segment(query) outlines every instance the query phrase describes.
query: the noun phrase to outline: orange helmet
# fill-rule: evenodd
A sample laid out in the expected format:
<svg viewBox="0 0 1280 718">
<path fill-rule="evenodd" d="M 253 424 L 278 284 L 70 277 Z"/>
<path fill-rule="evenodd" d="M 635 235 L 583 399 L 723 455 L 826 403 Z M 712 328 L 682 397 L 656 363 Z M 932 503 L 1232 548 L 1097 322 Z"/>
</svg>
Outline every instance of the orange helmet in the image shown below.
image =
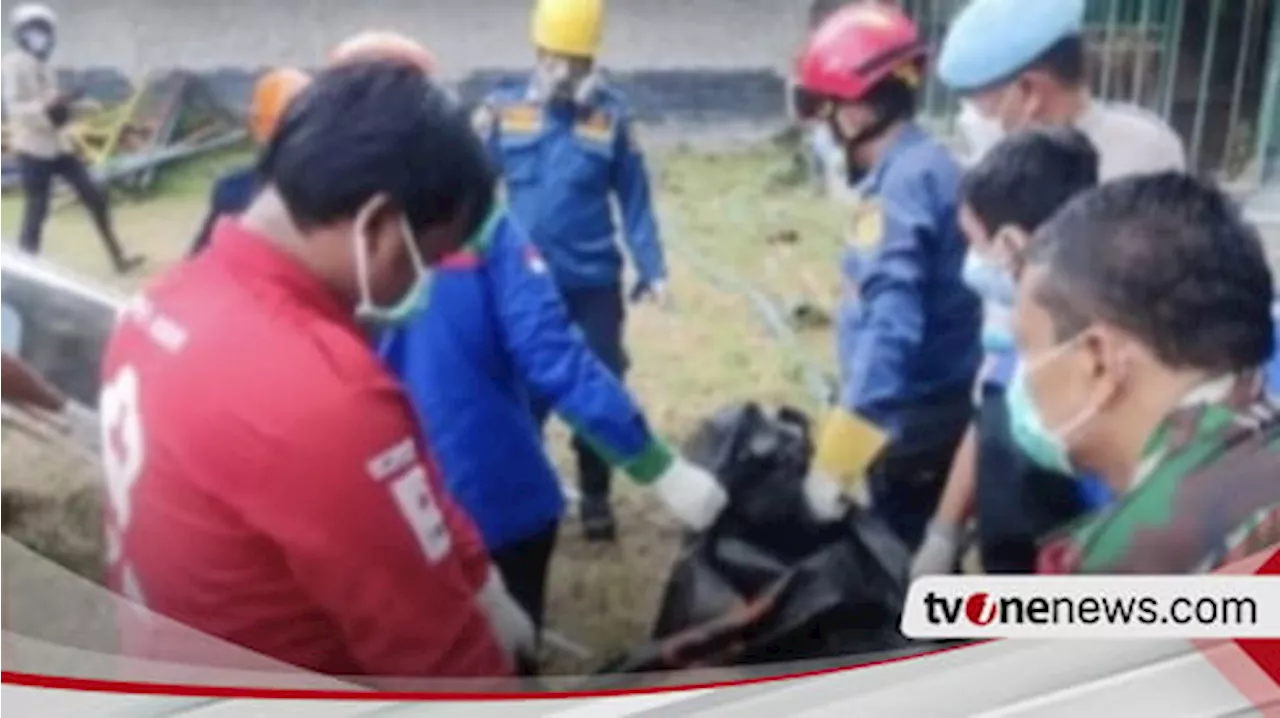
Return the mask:
<svg viewBox="0 0 1280 718">
<path fill-rule="evenodd" d="M 436 68 L 435 58 L 425 46 L 400 33 L 389 31 L 365 31 L 349 38 L 334 48 L 329 57 L 329 64 L 334 65 L 365 61 L 401 61 L 414 65 L 427 74 L 433 73 Z"/>
<path fill-rule="evenodd" d="M 250 115 L 250 132 L 254 140 L 261 144 L 266 143 L 274 131 L 290 101 L 310 83 L 309 74 L 294 68 L 279 68 L 266 73 L 257 81 L 253 93 Z"/>
</svg>

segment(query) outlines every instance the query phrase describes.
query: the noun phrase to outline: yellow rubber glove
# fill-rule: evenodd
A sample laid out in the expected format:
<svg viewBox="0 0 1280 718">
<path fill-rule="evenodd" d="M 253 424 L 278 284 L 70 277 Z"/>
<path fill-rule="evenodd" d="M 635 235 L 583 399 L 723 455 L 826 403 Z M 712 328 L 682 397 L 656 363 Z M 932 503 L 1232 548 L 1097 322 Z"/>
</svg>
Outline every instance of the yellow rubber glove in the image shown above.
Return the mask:
<svg viewBox="0 0 1280 718">
<path fill-rule="evenodd" d="M 811 472 L 818 472 L 837 482 L 846 490 L 850 490 L 863 480 L 869 467 L 878 456 L 887 442 L 887 435 L 880 429 L 866 420 L 841 408 L 834 408 L 827 414 L 818 432 Z"/>
</svg>

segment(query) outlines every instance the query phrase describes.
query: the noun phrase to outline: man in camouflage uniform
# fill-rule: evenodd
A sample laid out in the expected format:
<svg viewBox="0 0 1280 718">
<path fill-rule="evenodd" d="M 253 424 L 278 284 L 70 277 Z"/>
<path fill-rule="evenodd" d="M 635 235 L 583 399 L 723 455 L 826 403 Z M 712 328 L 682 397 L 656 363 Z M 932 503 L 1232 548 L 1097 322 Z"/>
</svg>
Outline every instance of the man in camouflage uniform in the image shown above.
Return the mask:
<svg viewBox="0 0 1280 718">
<path fill-rule="evenodd" d="M 1013 326 L 1022 362 L 1008 388 L 1012 435 L 1030 459 L 1045 468 L 1069 474 L 1091 471 L 1103 477 L 1122 499 L 1050 538 L 1039 556 L 1041 573 L 1128 573 L 1181 574 L 1205 571 L 1280 542 L 1280 407 L 1265 395 L 1260 369 L 1271 356 L 1275 342 L 1274 289 L 1258 232 L 1222 192 L 1188 175 L 1170 172 L 1114 181 L 1075 199 L 1034 236 L 1019 285 Z"/>
</svg>

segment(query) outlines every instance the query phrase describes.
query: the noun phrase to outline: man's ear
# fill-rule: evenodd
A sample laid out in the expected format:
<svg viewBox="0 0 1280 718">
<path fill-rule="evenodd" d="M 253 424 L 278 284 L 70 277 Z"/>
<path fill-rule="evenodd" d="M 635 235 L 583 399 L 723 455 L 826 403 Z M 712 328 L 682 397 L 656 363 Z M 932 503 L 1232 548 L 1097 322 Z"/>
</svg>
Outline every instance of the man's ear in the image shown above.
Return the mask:
<svg viewBox="0 0 1280 718">
<path fill-rule="evenodd" d="M 398 260 L 403 250 L 400 223 L 401 212 L 387 194 L 377 194 L 362 207 L 358 220 L 362 222 L 358 229 L 362 228 L 366 236 L 371 263 L 377 266 L 387 259 Z"/>
<path fill-rule="evenodd" d="M 1024 261 L 1030 236 L 1026 230 L 1019 226 L 1010 224 L 1000 226 L 992 238 L 992 242 L 1000 253 L 1006 265 L 1011 268 L 1021 266 Z"/>
</svg>

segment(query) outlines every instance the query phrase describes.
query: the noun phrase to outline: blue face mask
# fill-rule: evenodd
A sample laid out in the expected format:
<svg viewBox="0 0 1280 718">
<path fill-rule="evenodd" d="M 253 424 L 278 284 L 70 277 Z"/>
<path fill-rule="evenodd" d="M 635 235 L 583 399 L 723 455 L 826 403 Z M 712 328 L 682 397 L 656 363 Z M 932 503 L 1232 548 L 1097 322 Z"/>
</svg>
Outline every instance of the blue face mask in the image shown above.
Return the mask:
<svg viewBox="0 0 1280 718">
<path fill-rule="evenodd" d="M 1015 443 L 1034 464 L 1044 469 L 1073 476 L 1076 472 L 1069 455 L 1068 439 L 1098 414 L 1098 405 L 1086 406 L 1076 416 L 1059 428 L 1052 429 L 1047 426 L 1031 394 L 1029 380 L 1035 373 L 1054 360 L 1065 355 L 1067 351 L 1075 346 L 1075 340 L 1071 340 L 1052 349 L 1047 353 L 1031 361 L 1019 363 L 1006 391 L 1005 400 L 1009 415 L 1011 434 Z"/>
<path fill-rule="evenodd" d="M 56 34 L 46 26 L 33 24 L 22 28 L 17 34 L 18 43 L 25 50 L 41 60 L 47 60 L 52 54 L 56 44 Z"/>
<path fill-rule="evenodd" d="M 1009 271 L 971 249 L 967 252 L 962 272 L 962 279 L 968 287 L 986 301 L 1008 307 L 1013 305 L 1016 293 L 1016 285 Z"/>
</svg>

